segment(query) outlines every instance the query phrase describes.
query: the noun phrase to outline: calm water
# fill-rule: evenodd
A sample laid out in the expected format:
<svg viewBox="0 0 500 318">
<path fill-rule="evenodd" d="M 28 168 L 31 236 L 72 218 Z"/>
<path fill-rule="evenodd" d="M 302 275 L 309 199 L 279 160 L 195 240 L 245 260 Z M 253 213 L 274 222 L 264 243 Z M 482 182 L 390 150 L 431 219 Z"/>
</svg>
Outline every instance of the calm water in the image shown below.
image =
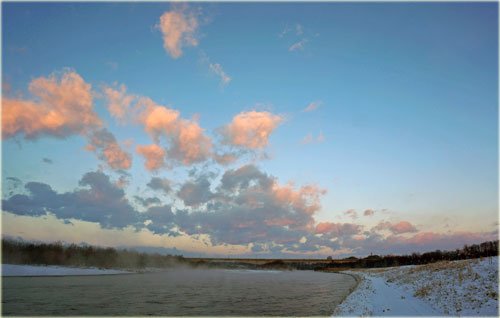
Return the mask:
<svg viewBox="0 0 500 318">
<path fill-rule="evenodd" d="M 40 277 L 5 277 L 2 281 L 2 314 L 30 316 L 37 315 L 62 315 L 66 316 L 97 315 L 132 315 L 136 316 L 151 315 L 221 316 L 225 315 L 240 316 L 250 315 L 313 316 L 329 316 L 355 283 L 353 278 L 347 275 L 306 271 L 276 271 L 214 270 L 200 270 L 176 269 L 158 273 L 100 276 Z"/>
</svg>

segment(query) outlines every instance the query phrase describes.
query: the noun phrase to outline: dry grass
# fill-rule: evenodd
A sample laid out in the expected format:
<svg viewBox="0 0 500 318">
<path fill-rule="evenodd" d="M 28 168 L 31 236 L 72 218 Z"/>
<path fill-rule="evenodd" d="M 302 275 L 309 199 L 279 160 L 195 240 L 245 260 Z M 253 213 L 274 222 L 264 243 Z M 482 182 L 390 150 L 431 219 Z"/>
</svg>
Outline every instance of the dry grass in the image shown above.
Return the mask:
<svg viewBox="0 0 500 318">
<path fill-rule="evenodd" d="M 422 287 L 417 289 L 414 294 L 415 297 L 424 298 L 430 295 L 432 288 L 432 286 L 430 285 L 426 285 Z"/>
</svg>

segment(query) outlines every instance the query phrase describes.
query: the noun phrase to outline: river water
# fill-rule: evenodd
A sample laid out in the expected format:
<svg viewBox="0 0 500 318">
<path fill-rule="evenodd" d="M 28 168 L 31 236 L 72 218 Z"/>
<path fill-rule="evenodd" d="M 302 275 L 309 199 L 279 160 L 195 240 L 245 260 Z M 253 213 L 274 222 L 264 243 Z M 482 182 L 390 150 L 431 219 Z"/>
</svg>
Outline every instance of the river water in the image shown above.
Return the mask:
<svg viewBox="0 0 500 318">
<path fill-rule="evenodd" d="M 264 315 L 295 316 L 330 316 L 336 307 L 355 284 L 354 279 L 347 275 L 306 271 L 264 271 L 212 269 L 208 270 L 188 269 L 172 269 L 164 272 L 120 275 L 50 277 L 2 277 L 2 315 L 44 316 L 117 316 L 144 316 L 148 315 L 163 316 L 258 316 Z"/>
</svg>

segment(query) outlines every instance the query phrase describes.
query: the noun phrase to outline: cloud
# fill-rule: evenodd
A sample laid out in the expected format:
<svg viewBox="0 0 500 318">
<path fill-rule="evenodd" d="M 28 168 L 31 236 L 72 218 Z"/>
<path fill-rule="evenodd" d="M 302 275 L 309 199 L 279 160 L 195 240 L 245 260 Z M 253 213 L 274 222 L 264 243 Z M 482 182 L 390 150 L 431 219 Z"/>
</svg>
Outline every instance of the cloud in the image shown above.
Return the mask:
<svg viewBox="0 0 500 318">
<path fill-rule="evenodd" d="M 321 143 L 325 141 L 325 138 L 322 132 L 320 132 L 320 133 L 316 138 L 311 134 L 313 133 L 309 133 L 301 140 L 301 144 L 306 145 L 304 144 Z"/>
<path fill-rule="evenodd" d="M 81 76 L 74 71 L 66 69 L 61 72 L 51 74 L 47 77 L 40 77 L 30 81 L 29 89 L 32 99 L 18 99 L 2 98 L 2 128 L 3 138 L 7 139 L 21 134 L 25 139 L 35 140 L 43 136 L 59 138 L 64 138 L 75 135 L 81 135 L 88 139 L 89 144 L 86 149 L 96 152 L 99 159 L 105 160 L 112 169 L 129 169 L 132 161 L 130 155 L 121 149 L 113 134 L 103 127 L 101 119 L 94 110 L 93 95 L 90 84 L 86 83 Z"/>
<path fill-rule="evenodd" d="M 24 186 L 29 195 L 17 194 L 12 196 L 6 200 L 2 200 L 2 210 L 20 215 L 39 216 L 43 216 L 52 213 L 59 219 L 66 220 L 74 219 L 98 223 L 104 228 L 124 228 L 130 226 L 137 227 L 140 219 L 139 215 L 130 205 L 125 197 L 124 191 L 115 185 L 108 176 L 100 171 L 86 173 L 82 178 L 78 184 L 82 187 L 71 192 L 59 193 L 55 192 L 49 185 L 37 182 L 29 182 Z"/>
<path fill-rule="evenodd" d="M 145 164 L 145 168 L 150 171 L 155 171 L 165 166 L 165 153 L 164 149 L 159 146 L 155 144 L 146 145 L 145 146 L 139 145 L 136 148 L 137 153 L 141 155 L 146 159 Z"/>
<path fill-rule="evenodd" d="M 305 44 L 309 41 L 307 39 L 303 39 L 291 45 L 288 50 L 291 52 L 299 50 L 304 50 L 304 48 Z"/>
<path fill-rule="evenodd" d="M 126 95 L 126 88 L 123 84 L 118 87 L 118 90 L 108 86 L 103 86 L 103 92 L 105 97 L 107 101 L 107 105 L 109 113 L 115 118 L 119 120 L 123 121 L 131 105 L 131 104 L 135 97 L 131 95 Z"/>
<path fill-rule="evenodd" d="M 215 74 L 220 77 L 221 83 L 221 85 L 226 86 L 231 81 L 231 77 L 227 75 L 220 64 L 216 63 L 210 63 L 209 66 L 210 70 Z"/>
<path fill-rule="evenodd" d="M 267 146 L 271 134 L 283 120 L 283 117 L 271 113 L 266 111 L 261 112 L 257 111 L 249 111 L 240 113 L 233 118 L 232 122 L 223 128 L 222 133 L 225 139 L 225 143 L 235 146 L 251 149 L 261 149 Z"/>
<path fill-rule="evenodd" d="M 320 101 L 315 101 L 310 103 L 309 103 L 303 111 L 304 112 L 311 112 L 317 110 L 322 104 L 322 102 Z"/>
<path fill-rule="evenodd" d="M 42 162 L 48 164 L 53 164 L 53 160 L 52 160 L 48 158 L 44 158 L 43 157 Z"/>
<path fill-rule="evenodd" d="M 196 17 L 192 12 L 188 11 L 186 6 L 176 6 L 173 10 L 165 12 L 160 18 L 160 21 L 157 27 L 161 30 L 163 37 L 163 44 L 166 51 L 175 59 L 180 57 L 183 53 L 182 49 L 186 46 L 198 46 L 198 41 L 196 35 L 196 31 L 198 27 L 198 22 Z"/>
<path fill-rule="evenodd" d="M 134 229 L 138 231 L 148 230 L 155 234 L 172 236 L 185 235 L 196 237 L 203 236 L 214 246 L 234 245 L 245 246 L 257 253 L 271 255 L 325 253 L 332 255 L 359 255 L 395 253 L 405 253 L 428 250 L 457 248 L 463 245 L 496 239 L 499 232 L 457 232 L 453 233 L 417 232 L 415 227 L 406 221 L 394 223 L 384 222 L 367 232 L 362 225 L 351 223 L 316 222 L 314 217 L 321 208 L 320 199 L 326 191 L 314 185 L 295 187 L 292 183 L 280 184 L 276 178 L 263 172 L 254 165 L 247 165 L 234 169 L 227 169 L 219 179 L 215 173 L 206 172 L 198 173 L 190 172 L 189 177 L 174 194 L 167 179 L 153 178 L 147 185 L 151 188 L 168 193 L 174 203 L 177 198 L 183 200 L 184 205 L 164 203 L 154 196 L 133 196 L 135 200 L 144 211 L 139 212 L 128 201 L 123 190 L 104 173 L 97 171 L 84 174 L 75 190 L 61 193 L 56 192 L 47 184 L 29 181 L 25 186 L 26 194 L 15 194 L 2 201 L 3 210 L 14 214 L 35 217 L 44 217 L 51 214 L 65 222 L 78 220 L 96 223 L 105 229 Z M 379 232 L 388 230 L 389 234 L 384 236 Z"/>
<path fill-rule="evenodd" d="M 358 215 L 357 217 L 357 213 L 354 209 L 350 209 L 346 211 L 345 210 L 344 215 L 345 215 L 353 219 L 357 219 Z"/>
<path fill-rule="evenodd" d="M 296 24 L 296 36 L 297 34 L 299 36 L 303 34 L 303 28 L 301 24 Z"/>
<path fill-rule="evenodd" d="M 2 97 L 2 130 L 3 138 L 7 139 L 20 134 L 26 139 L 36 139 L 42 136 L 49 136 L 59 138 L 64 138 L 74 135 L 85 135 L 90 131 L 101 126 L 101 121 L 93 108 L 93 99 L 90 84 L 86 83 L 80 75 L 70 70 L 65 70 L 60 73 L 54 73 L 48 77 L 40 77 L 31 81 L 28 88 L 33 99 L 10 98 Z"/>
<path fill-rule="evenodd" d="M 153 205 L 157 205 L 161 204 L 161 202 L 159 198 L 153 197 L 143 198 L 138 196 L 134 196 L 134 199 L 140 204 L 144 207 L 149 207 Z"/>
<path fill-rule="evenodd" d="M 316 224 L 315 231 L 316 234 L 330 234 L 334 237 L 342 237 L 349 236 L 361 233 L 362 227 L 363 226 L 350 223 L 340 223 L 324 222 Z"/>
<path fill-rule="evenodd" d="M 214 194 L 212 193 L 210 188 L 211 184 L 209 175 L 206 174 L 198 176 L 196 180 L 185 182 L 177 193 L 177 196 L 182 199 L 186 206 L 198 206 L 207 202 L 213 198 Z"/>
<path fill-rule="evenodd" d="M 416 232 L 418 231 L 416 227 L 410 223 L 406 221 L 401 221 L 397 223 L 392 223 L 387 221 L 385 222 L 381 222 L 372 229 L 379 231 L 382 230 L 387 230 L 395 234 L 412 233 Z"/>
<path fill-rule="evenodd" d="M 223 165 L 228 165 L 233 163 L 237 161 L 238 157 L 239 156 L 235 153 L 228 153 L 220 154 L 214 153 L 214 159 L 218 164 Z"/>
<path fill-rule="evenodd" d="M 365 216 L 373 216 L 375 214 L 375 210 L 371 209 L 366 209 L 363 214 Z"/>
<path fill-rule="evenodd" d="M 301 144 L 309 144 L 314 142 L 314 141 L 313 137 L 311 133 L 309 133 L 301 140 Z"/>
<path fill-rule="evenodd" d="M 171 186 L 171 182 L 167 179 L 165 178 L 153 177 L 147 185 L 151 189 L 164 192 L 166 194 L 170 193 L 172 190 Z"/>
<path fill-rule="evenodd" d="M 179 111 L 156 103 L 148 97 L 127 94 L 125 85 L 120 85 L 120 91 L 107 87 L 107 96 L 115 96 L 108 100 L 108 109 L 115 109 L 114 112 L 118 114 L 118 118 L 125 120 L 133 120 L 137 123 L 143 125 L 145 132 L 148 133 L 156 145 L 160 144 L 161 139 L 164 139 L 168 145 L 165 149 L 165 153 L 169 156 L 164 158 L 177 164 L 190 165 L 204 161 L 212 157 L 212 142 L 210 138 L 206 136 L 203 128 L 198 124 L 196 120 L 192 120 L 181 118 Z M 159 145 L 153 150 L 158 160 L 160 156 Z M 156 161 L 157 165 L 150 166 L 149 170 L 155 170 L 160 167 L 159 161 Z M 143 154 L 149 149 L 141 148 L 141 154 Z M 149 154 L 152 154 L 153 149 L 150 145 Z M 151 160 L 149 163 L 154 164 Z"/>
<path fill-rule="evenodd" d="M 131 155 L 123 150 L 118 143 L 115 138 L 113 134 L 108 131 L 108 130 L 104 128 L 99 130 L 94 131 L 89 137 L 89 144 L 86 148 L 90 151 L 96 152 L 99 158 L 104 161 L 113 169 L 129 169 L 132 164 L 132 160 Z"/>
</svg>

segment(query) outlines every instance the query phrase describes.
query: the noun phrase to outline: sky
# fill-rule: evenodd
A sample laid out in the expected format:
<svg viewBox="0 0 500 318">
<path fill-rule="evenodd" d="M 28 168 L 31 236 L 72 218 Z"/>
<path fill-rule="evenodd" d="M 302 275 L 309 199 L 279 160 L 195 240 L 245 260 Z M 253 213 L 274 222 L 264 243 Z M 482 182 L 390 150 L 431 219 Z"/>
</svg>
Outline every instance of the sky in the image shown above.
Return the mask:
<svg viewBox="0 0 500 318">
<path fill-rule="evenodd" d="M 189 256 L 260 257 L 318 257 L 420 252 L 438 249 L 451 249 L 498 238 L 498 3 L 18 3 L 2 2 L 2 235 L 29 240 L 85 243 L 103 246 L 156 248 Z"/>
</svg>

